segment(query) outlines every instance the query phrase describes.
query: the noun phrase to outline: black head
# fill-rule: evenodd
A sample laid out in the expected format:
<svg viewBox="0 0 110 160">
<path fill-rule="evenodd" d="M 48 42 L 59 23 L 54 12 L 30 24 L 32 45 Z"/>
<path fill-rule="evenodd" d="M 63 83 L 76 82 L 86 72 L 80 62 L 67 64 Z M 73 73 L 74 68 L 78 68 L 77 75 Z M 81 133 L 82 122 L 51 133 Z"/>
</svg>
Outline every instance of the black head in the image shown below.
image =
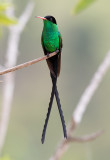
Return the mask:
<svg viewBox="0 0 110 160">
<path fill-rule="evenodd" d="M 43 17 L 50 21 L 54 23 L 55 24 L 57 24 L 56 19 L 52 16 L 47 16 Z"/>
</svg>

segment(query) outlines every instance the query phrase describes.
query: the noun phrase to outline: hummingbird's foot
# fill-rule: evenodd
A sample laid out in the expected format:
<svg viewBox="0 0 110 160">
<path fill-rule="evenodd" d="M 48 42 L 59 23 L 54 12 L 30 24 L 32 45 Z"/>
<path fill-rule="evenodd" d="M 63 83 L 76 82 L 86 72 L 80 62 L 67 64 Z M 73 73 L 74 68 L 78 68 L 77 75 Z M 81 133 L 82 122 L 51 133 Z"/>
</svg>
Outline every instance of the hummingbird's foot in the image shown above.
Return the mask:
<svg viewBox="0 0 110 160">
<path fill-rule="evenodd" d="M 49 57 L 49 54 L 51 53 L 47 53 L 47 57 Z"/>
</svg>

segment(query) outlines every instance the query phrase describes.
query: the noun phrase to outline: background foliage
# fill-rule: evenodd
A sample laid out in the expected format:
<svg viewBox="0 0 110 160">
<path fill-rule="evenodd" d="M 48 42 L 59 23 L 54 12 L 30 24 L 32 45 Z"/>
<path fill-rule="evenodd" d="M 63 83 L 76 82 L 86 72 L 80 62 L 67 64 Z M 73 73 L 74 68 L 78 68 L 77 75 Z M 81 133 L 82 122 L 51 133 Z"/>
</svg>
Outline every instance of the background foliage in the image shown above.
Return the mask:
<svg viewBox="0 0 110 160">
<path fill-rule="evenodd" d="M 12 4 L 6 3 L 0 3 L 0 25 L 5 25 L 6 26 L 14 24 L 18 23 L 17 22 L 16 20 L 8 17 L 5 12 L 10 6 Z"/>
<path fill-rule="evenodd" d="M 73 9 L 73 13 L 76 14 L 80 13 L 82 11 L 88 7 L 94 2 L 97 0 L 78 0 L 76 4 Z"/>
</svg>

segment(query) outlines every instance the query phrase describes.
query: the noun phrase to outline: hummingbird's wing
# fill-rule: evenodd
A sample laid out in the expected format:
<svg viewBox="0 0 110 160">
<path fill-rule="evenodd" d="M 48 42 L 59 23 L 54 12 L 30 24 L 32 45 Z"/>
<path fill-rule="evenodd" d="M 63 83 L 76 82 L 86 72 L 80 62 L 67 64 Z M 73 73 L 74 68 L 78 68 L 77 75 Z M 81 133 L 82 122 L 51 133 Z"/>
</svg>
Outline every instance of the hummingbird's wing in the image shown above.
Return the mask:
<svg viewBox="0 0 110 160">
<path fill-rule="evenodd" d="M 62 39 L 60 31 L 59 34 L 59 50 L 58 63 L 58 70 L 57 75 L 59 76 L 60 75 L 61 65 L 61 55 L 63 44 L 62 43 Z"/>
</svg>

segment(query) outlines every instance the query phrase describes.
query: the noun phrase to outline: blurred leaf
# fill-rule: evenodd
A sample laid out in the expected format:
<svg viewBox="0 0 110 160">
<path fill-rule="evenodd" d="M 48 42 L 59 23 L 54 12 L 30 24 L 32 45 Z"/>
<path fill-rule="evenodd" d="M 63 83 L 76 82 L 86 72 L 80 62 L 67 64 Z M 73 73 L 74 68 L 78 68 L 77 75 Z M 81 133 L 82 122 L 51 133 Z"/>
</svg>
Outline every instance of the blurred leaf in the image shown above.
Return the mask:
<svg viewBox="0 0 110 160">
<path fill-rule="evenodd" d="M 3 156 L 5 157 L 1 157 L 0 160 L 10 160 L 9 156 Z"/>
<path fill-rule="evenodd" d="M 5 25 L 6 26 L 10 25 L 17 24 L 17 20 L 13 19 L 14 18 L 9 18 L 5 13 L 4 11 L 9 7 L 12 5 L 9 3 L 0 3 L 0 25 Z"/>
<path fill-rule="evenodd" d="M 10 8 L 10 4 L 8 3 L 2 3 L 4 4 L 0 3 L 0 12 L 3 11 L 5 11 L 9 6 Z"/>
<path fill-rule="evenodd" d="M 17 20 L 10 18 L 4 14 L 5 13 L 0 12 L 0 25 L 5 25 L 6 26 L 14 24 L 17 24 Z"/>
<path fill-rule="evenodd" d="M 89 6 L 94 2 L 97 0 L 79 0 L 74 7 L 72 11 L 73 14 L 77 14 L 82 11 Z"/>
</svg>

